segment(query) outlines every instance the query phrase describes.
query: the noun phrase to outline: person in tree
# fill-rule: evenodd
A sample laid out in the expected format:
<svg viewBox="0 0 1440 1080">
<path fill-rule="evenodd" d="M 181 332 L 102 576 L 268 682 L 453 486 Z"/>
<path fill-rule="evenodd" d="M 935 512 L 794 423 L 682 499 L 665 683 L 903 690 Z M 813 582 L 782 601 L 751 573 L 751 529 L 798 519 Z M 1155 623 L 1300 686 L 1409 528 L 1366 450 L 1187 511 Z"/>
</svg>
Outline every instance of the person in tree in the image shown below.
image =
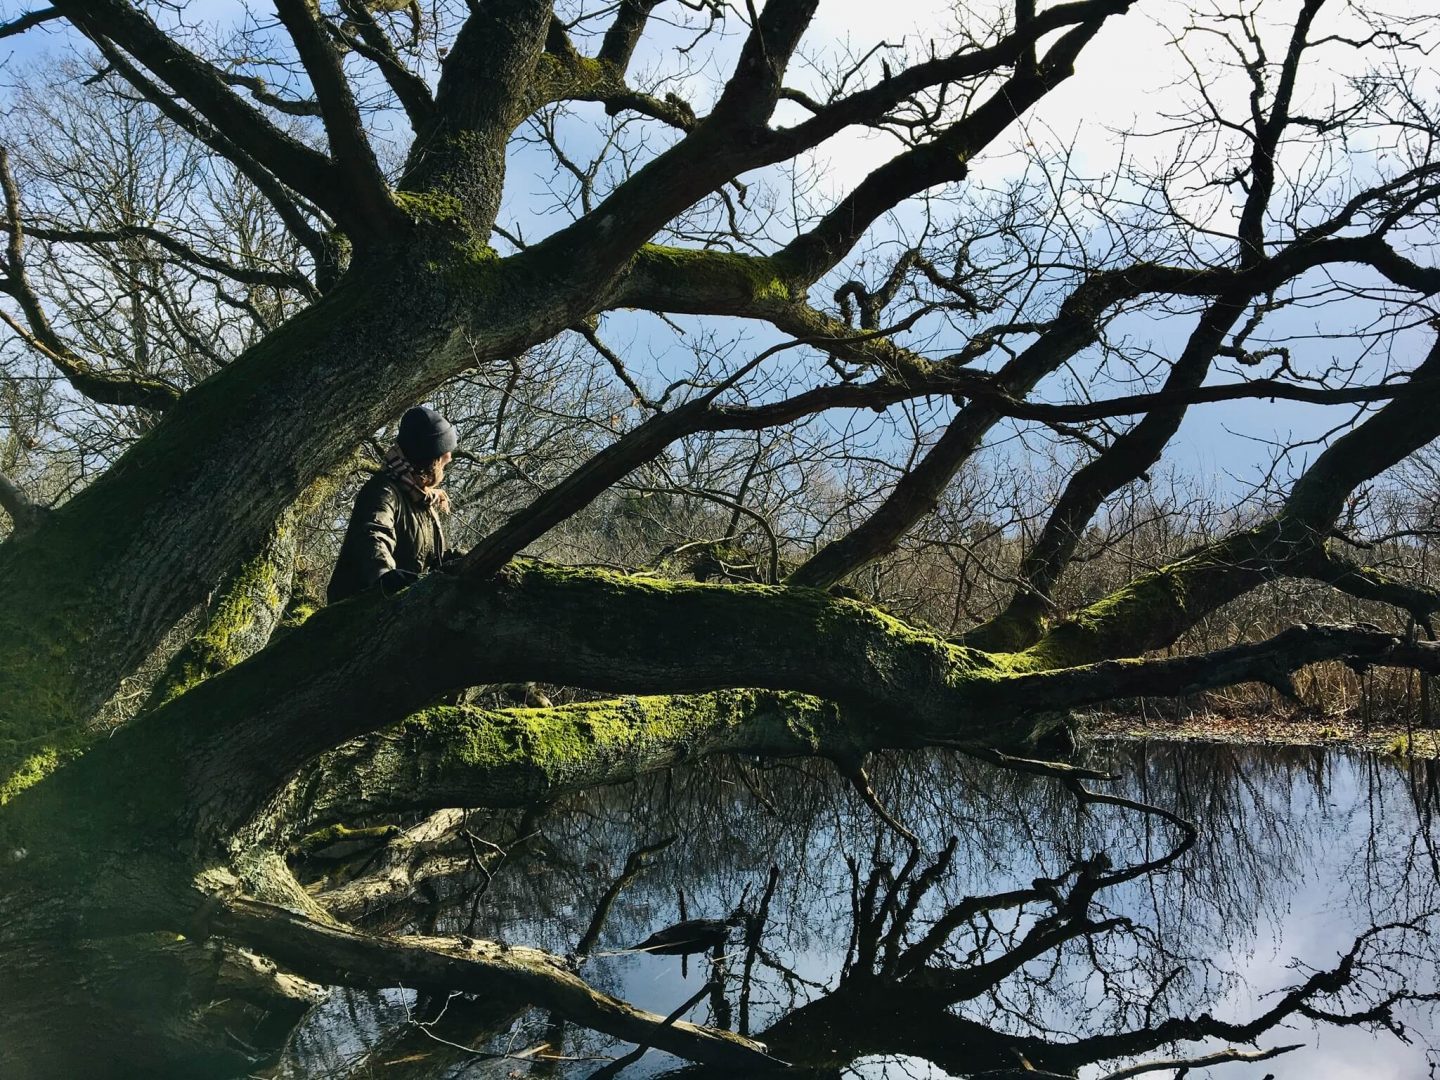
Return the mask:
<svg viewBox="0 0 1440 1080">
<path fill-rule="evenodd" d="M 448 496 L 440 486 L 458 440 L 454 426 L 436 410 L 421 406 L 408 409 L 401 420 L 396 444 L 387 452 L 382 469 L 360 488 L 328 589 L 328 603 L 342 601 L 379 582 L 387 592 L 396 591 L 416 581 L 420 575 L 440 566 L 447 550 L 440 515 L 449 512 Z"/>
</svg>

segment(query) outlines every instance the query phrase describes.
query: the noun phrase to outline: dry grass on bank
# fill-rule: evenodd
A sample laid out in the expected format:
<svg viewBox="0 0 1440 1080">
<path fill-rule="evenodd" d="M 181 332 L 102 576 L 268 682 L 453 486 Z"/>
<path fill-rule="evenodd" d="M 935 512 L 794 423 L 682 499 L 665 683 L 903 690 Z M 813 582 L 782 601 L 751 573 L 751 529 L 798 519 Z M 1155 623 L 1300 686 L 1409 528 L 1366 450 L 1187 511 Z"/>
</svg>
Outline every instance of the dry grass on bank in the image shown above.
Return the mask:
<svg viewBox="0 0 1440 1080">
<path fill-rule="evenodd" d="M 1266 687 L 1238 687 L 1228 692 L 1173 699 L 1134 699 L 1078 718 L 1083 739 L 1146 739 L 1295 746 L 1340 747 L 1426 759 L 1440 759 L 1440 729 L 1425 724 L 1425 711 L 1414 685 L 1420 678 L 1409 673 L 1388 673 L 1358 677 L 1340 665 L 1323 665 L 1307 674 L 1312 682 L 1331 686 L 1327 697 L 1314 697 L 1302 688 L 1303 706 L 1284 700 Z"/>
</svg>

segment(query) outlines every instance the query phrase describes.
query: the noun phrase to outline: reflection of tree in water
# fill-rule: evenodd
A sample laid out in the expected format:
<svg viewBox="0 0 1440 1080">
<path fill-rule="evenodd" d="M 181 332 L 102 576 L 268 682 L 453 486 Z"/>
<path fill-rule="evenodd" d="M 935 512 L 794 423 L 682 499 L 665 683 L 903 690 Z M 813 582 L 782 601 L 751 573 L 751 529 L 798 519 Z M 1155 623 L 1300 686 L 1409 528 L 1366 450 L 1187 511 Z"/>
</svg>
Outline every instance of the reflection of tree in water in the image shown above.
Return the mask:
<svg viewBox="0 0 1440 1080">
<path fill-rule="evenodd" d="M 805 1075 L 842 1075 L 855 1061 L 891 1061 L 890 1075 L 926 1075 L 924 1061 L 954 1075 L 1036 1078 L 1103 1064 L 1098 1074 L 1172 1056 L 1219 1060 L 1304 1041 L 1283 1025 L 1358 1024 L 1395 1031 L 1433 997 L 1435 952 L 1424 935 L 1440 906 L 1429 828 L 1436 790 L 1433 764 L 1406 775 L 1388 761 L 1296 751 L 1161 746 L 1093 752 L 1087 766 L 1114 770 L 1123 779 L 1104 789 L 1127 805 L 1080 804 L 1074 779 L 1026 775 L 939 752 L 886 762 L 872 780 L 888 812 L 918 836 L 918 848 L 884 825 L 853 789 L 819 767 L 738 763 L 675 772 L 567 801 L 535 819 L 474 818 L 475 838 L 526 837 L 499 866 L 447 880 L 426 902 L 381 910 L 373 917 L 452 934 L 470 933 L 575 953 L 592 983 L 620 993 L 626 980 L 680 961 L 614 953 L 684 915 L 723 918 L 739 905 L 752 914 L 715 965 L 698 955 L 670 1007 L 688 1006 L 684 1016 L 753 1035 Z M 290 1074 L 418 1076 L 617 1075 L 626 1046 L 504 1003 L 346 994 L 318 1013 L 294 1040 Z M 1337 964 L 1327 970 L 1295 967 L 1287 991 L 1263 999 L 1214 958 L 1248 956 L 1318 872 L 1344 868 L 1329 894 L 1361 932 L 1310 962 Z M 645 1075 L 654 1068 L 630 1055 L 624 1074 Z M 638 856 L 634 850 L 669 835 L 679 840 Z"/>
</svg>

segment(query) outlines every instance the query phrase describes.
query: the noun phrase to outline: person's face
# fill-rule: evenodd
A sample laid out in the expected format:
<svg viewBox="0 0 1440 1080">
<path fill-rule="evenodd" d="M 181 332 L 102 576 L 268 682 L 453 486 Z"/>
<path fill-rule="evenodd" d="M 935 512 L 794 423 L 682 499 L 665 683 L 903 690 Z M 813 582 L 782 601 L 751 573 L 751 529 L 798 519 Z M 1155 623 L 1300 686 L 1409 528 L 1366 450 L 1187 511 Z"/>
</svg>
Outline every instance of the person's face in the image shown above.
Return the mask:
<svg viewBox="0 0 1440 1080">
<path fill-rule="evenodd" d="M 436 461 L 434 469 L 435 473 L 435 486 L 439 486 L 443 481 L 446 467 L 453 457 L 453 452 L 447 452 Z"/>
</svg>

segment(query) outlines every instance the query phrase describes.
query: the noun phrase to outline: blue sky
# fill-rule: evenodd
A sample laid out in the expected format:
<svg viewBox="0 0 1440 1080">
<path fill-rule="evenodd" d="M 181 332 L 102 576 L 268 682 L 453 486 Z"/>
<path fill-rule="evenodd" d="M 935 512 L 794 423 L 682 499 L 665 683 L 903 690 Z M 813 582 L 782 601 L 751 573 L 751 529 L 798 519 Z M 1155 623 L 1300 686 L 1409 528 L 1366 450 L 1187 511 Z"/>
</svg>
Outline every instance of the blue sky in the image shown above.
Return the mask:
<svg viewBox="0 0 1440 1080">
<path fill-rule="evenodd" d="M 1160 136 L 1122 146 L 1118 131 L 1157 131 L 1193 105 L 1194 94 L 1177 87 L 1185 69 L 1173 44 L 1176 28 L 1187 24 L 1183 6 L 1173 0 L 1150 0 L 1126 18 L 1112 20 L 1083 56 L 1074 77 L 1020 122 L 972 166 L 971 184 L 999 187 L 1020 168 L 1022 156 L 1044 159 L 1046 152 L 1067 148 L 1075 168 L 1095 177 L 1117 169 L 1122 152 L 1141 162 L 1162 163 L 1177 153 L 1177 138 Z M 1252 401 L 1193 408 L 1166 460 L 1184 472 L 1211 477 L 1223 488 L 1241 486 L 1270 464 L 1268 444 L 1317 438 L 1350 415 L 1345 407 L 1318 408 L 1285 402 Z M 884 5 L 854 0 L 824 1 L 792 72 L 791 83 L 816 85 L 813 70 L 847 49 L 860 55 L 882 41 L 904 48 L 924 48 L 948 22 L 944 0 L 888 0 Z M 1357 304 L 1327 304 L 1319 308 L 1289 310 L 1271 320 L 1274 330 L 1296 335 L 1296 366 L 1313 370 L 1361 355 L 1364 346 L 1344 334 L 1368 317 Z M 625 351 L 638 369 L 662 381 L 689 361 L 670 330 L 648 316 L 619 312 L 606 318 L 605 337 Z M 818 179 L 820 196 L 839 194 L 895 150 L 895 142 L 867 132 L 845 132 L 806 161 Z M 545 213 L 548 195 L 522 151 L 511 171 L 502 221 L 523 223 L 529 237 L 560 224 L 564 216 Z M 72 32 L 43 29 L 3 43 L 0 58 L 15 70 L 75 46 Z M 1163 321 L 1138 320 L 1126 330 L 1146 337 L 1158 356 L 1174 355 L 1193 321 L 1179 314 Z M 184 17 L 193 22 L 232 26 L 248 6 L 228 0 L 205 0 L 187 5 Z M 1417 332 L 1400 338 L 1397 356 L 1367 355 L 1364 370 L 1373 373 L 1412 363 L 1426 343 Z M 738 38 L 732 33 L 709 68 L 680 78 L 679 84 L 700 97 Z M 1102 392 L 1098 373 L 1083 370 L 1048 382 L 1040 392 L 1051 399 L 1065 395 L 1078 379 Z M 1333 69 L 1310 71 L 1311 94 L 1320 97 L 1334 89 L 1350 61 L 1340 55 Z M 767 327 L 722 323 L 722 333 L 741 334 L 755 351 L 776 340 Z M 674 52 L 659 49 L 639 56 L 639 63 L 654 73 L 674 64 Z M 961 337 L 942 332 L 917 343 L 936 354 L 954 350 Z M 1243 92 L 1244 86 L 1219 76 L 1207 90 L 1220 99 Z M 887 228 L 904 228 L 920 214 L 915 206 L 900 210 Z M 1200 60 L 1212 46 L 1203 36 L 1191 36 L 1185 48 Z M 28 6 L 9 0 L 0 4 L 0 17 L 12 18 Z M 1209 205 L 1222 226 L 1229 209 L 1222 198 Z M 1287 16 L 1295 4 L 1272 0 L 1265 8 Z M 248 5 L 259 18 L 269 15 L 269 5 Z M 1300 450 L 1296 464 L 1315 451 Z"/>
</svg>

